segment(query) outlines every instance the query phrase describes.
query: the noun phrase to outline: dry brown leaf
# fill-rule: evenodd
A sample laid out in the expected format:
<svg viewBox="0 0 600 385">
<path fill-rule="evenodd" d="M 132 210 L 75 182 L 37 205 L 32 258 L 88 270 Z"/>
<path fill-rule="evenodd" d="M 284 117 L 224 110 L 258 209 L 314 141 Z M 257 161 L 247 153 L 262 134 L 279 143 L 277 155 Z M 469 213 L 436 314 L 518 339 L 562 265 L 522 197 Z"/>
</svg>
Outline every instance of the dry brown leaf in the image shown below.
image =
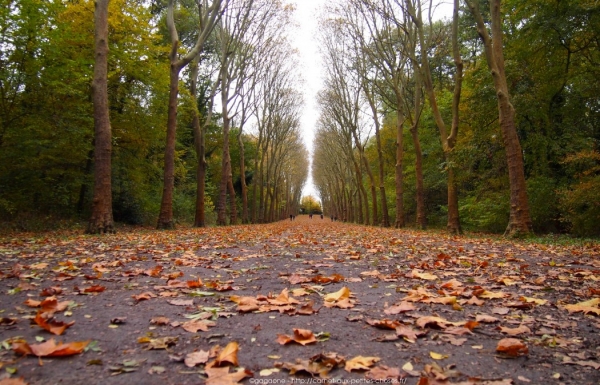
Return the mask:
<svg viewBox="0 0 600 385">
<path fill-rule="evenodd" d="M 194 352 L 187 354 L 184 360 L 185 365 L 189 367 L 193 367 L 199 364 L 203 364 L 207 362 L 209 358 L 209 353 L 210 352 L 201 350 L 202 351 Z"/>
<path fill-rule="evenodd" d="M 272 305 L 290 305 L 297 304 L 300 302 L 293 298 L 294 297 L 289 297 L 289 293 L 287 288 L 284 288 L 276 299 L 268 299 L 267 301 Z"/>
<path fill-rule="evenodd" d="M 430 316 L 425 316 L 417 319 L 415 323 L 418 327 L 424 328 L 429 325 L 444 329 L 449 325 L 453 323 L 440 317 Z"/>
<path fill-rule="evenodd" d="M 317 312 L 318 310 L 319 309 L 315 310 L 313 307 L 314 303 L 312 300 L 307 303 L 303 304 L 298 310 L 297 308 L 297 314 L 306 315 L 311 315 Z"/>
<path fill-rule="evenodd" d="M 415 269 L 411 272 L 411 277 L 426 280 L 437 280 L 438 278 L 437 276 L 430 273 L 422 273 Z"/>
<path fill-rule="evenodd" d="M 278 334 L 277 342 L 283 345 L 293 342 L 299 343 L 304 346 L 308 344 L 318 342 L 312 331 L 305 329 L 298 329 L 294 328 L 293 331 L 293 336 Z"/>
<path fill-rule="evenodd" d="M 571 305 L 567 305 L 563 307 L 570 313 L 581 312 L 585 314 L 591 313 L 595 313 L 596 315 L 600 315 L 600 310 L 599 306 L 600 302 L 600 298 L 595 298 L 590 300 Z"/>
<path fill-rule="evenodd" d="M 16 353 L 24 355 L 31 354 L 40 357 L 53 357 L 68 356 L 81 353 L 90 341 L 80 341 L 68 343 L 59 342 L 58 345 L 53 338 L 49 340 L 39 344 L 30 345 L 24 342 L 13 343 L 12 348 Z"/>
<path fill-rule="evenodd" d="M 33 321 L 39 326 L 53 334 L 58 335 L 62 335 L 67 328 L 73 325 L 75 321 L 69 323 L 65 323 L 61 321 L 47 320 L 42 316 L 42 312 L 40 310 L 37 314 Z"/>
<path fill-rule="evenodd" d="M 407 325 L 400 325 L 395 328 L 396 334 L 397 336 L 404 337 L 407 341 L 412 343 L 416 342 L 417 338 L 420 336 L 426 335 L 428 331 L 417 330 Z"/>
<path fill-rule="evenodd" d="M 485 304 L 485 301 L 480 299 L 475 296 L 472 296 L 467 302 L 466 300 L 466 304 L 472 305 L 481 306 Z"/>
<path fill-rule="evenodd" d="M 365 379 L 376 380 L 400 380 L 400 368 L 391 368 L 383 365 L 370 369 L 365 375 Z"/>
<path fill-rule="evenodd" d="M 223 368 L 215 367 L 207 367 L 205 371 L 208 377 L 205 383 L 208 385 L 234 385 L 238 384 L 246 377 L 252 377 L 253 373 L 243 368 L 239 368 L 236 372 L 229 373 L 229 367 L 221 367 Z"/>
<path fill-rule="evenodd" d="M 518 339 L 512 338 L 506 338 L 499 341 L 497 345 L 496 351 L 512 357 L 517 357 L 521 355 L 528 355 L 528 348 L 524 342 Z"/>
<path fill-rule="evenodd" d="M 434 303 L 438 304 L 451 305 L 456 303 L 456 297 L 454 296 L 445 296 L 447 297 L 443 297 L 429 298 L 421 300 L 421 302 L 426 303 Z"/>
<path fill-rule="evenodd" d="M 529 303 L 534 303 L 540 305 L 545 305 L 548 301 L 544 299 L 537 298 L 531 297 L 527 297 L 523 296 L 519 298 L 521 301 Z"/>
<path fill-rule="evenodd" d="M 531 333 L 531 331 L 527 326 L 523 325 L 520 326 L 516 328 L 501 327 L 503 326 L 498 327 L 498 330 L 503 333 L 513 336 L 526 333 Z"/>
<path fill-rule="evenodd" d="M 236 310 L 240 312 L 249 312 L 259 310 L 259 303 L 256 297 L 242 296 L 244 297 L 238 296 L 230 296 L 230 300 L 238 304 Z"/>
<path fill-rule="evenodd" d="M 399 321 L 395 320 L 390 320 L 386 319 L 380 320 L 367 319 L 366 322 L 370 325 L 378 328 L 385 329 L 395 330 L 397 327 L 401 325 Z"/>
<path fill-rule="evenodd" d="M 151 324 L 162 326 L 169 324 L 170 321 L 169 318 L 161 316 L 157 317 L 153 317 L 150 321 Z"/>
<path fill-rule="evenodd" d="M 502 292 L 493 292 L 485 290 L 483 291 L 484 292 L 478 295 L 479 298 L 494 299 L 500 299 L 508 297 L 510 297 L 510 294 Z"/>
<path fill-rule="evenodd" d="M 497 318 L 486 314 L 480 314 L 476 316 L 476 321 L 482 323 L 493 323 L 498 322 L 501 320 Z"/>
<path fill-rule="evenodd" d="M 239 366 L 238 361 L 237 354 L 239 349 L 239 345 L 236 341 L 232 341 L 222 350 L 219 353 L 215 360 L 217 366 L 222 366 L 223 363 L 229 363 L 235 366 Z"/>
<path fill-rule="evenodd" d="M 370 357 L 358 356 L 346 361 L 345 368 L 344 368 L 347 372 L 351 372 L 353 370 L 367 370 L 381 359 L 378 357 Z"/>
<path fill-rule="evenodd" d="M 394 315 L 415 310 L 417 310 L 413 303 L 404 301 L 389 307 L 384 310 L 384 313 L 390 315 Z"/>
<path fill-rule="evenodd" d="M 26 383 L 24 379 L 25 378 L 20 377 L 18 378 L 5 378 L 0 380 L 0 385 L 28 385 L 27 381 Z"/>
<path fill-rule="evenodd" d="M 190 321 L 184 322 L 181 326 L 183 329 L 191 333 L 196 333 L 199 331 L 203 331 L 205 332 L 209 330 L 209 327 L 215 326 L 216 324 L 215 322 L 208 320 L 192 320 Z"/>
<path fill-rule="evenodd" d="M 289 374 L 293 375 L 300 372 L 306 372 L 312 375 L 317 375 L 321 378 L 327 378 L 328 373 L 331 371 L 332 367 L 325 363 L 317 361 L 305 360 L 297 359 L 295 364 L 286 362 L 287 363 L 283 363 L 282 368 L 289 370 Z"/>
<path fill-rule="evenodd" d="M 174 299 L 176 300 L 172 300 L 168 301 L 169 304 L 177 306 L 193 306 L 194 302 L 194 300 L 192 299 L 187 300 L 183 299 Z"/>
<path fill-rule="evenodd" d="M 149 300 L 149 299 L 157 297 L 156 294 L 155 294 L 151 292 L 145 292 L 138 295 L 132 295 L 132 299 L 133 297 L 136 301 Z"/>
</svg>

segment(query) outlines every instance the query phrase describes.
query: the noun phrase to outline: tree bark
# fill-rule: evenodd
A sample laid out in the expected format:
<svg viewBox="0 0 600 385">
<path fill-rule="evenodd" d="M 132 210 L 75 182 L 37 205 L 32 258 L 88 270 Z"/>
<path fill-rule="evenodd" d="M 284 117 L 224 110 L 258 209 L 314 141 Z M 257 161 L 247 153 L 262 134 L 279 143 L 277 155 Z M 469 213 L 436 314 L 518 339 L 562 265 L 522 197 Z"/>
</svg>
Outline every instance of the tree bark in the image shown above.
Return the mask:
<svg viewBox="0 0 600 385">
<path fill-rule="evenodd" d="M 246 181 L 245 174 L 245 162 L 244 145 L 242 135 L 242 131 L 240 128 L 240 132 L 237 138 L 240 150 L 240 174 L 241 182 L 242 204 L 242 223 L 245 224 L 249 222 L 248 201 L 248 197 Z"/>
<path fill-rule="evenodd" d="M 492 0 L 490 4 L 491 26 L 492 37 L 490 37 L 477 4 L 471 0 L 466 0 L 467 4 L 477 23 L 477 31 L 484 45 L 484 50 L 488 66 L 491 72 L 497 97 L 500 127 L 502 133 L 508 166 L 510 195 L 510 213 L 509 222 L 505 234 L 512 236 L 518 236 L 522 234 L 528 234 L 533 232 L 529 209 L 522 151 L 516 130 L 515 111 L 510 99 L 509 91 L 504 67 L 502 25 L 500 8 L 501 0 Z"/>
<path fill-rule="evenodd" d="M 197 108 L 194 108 L 192 112 L 193 116 L 192 123 L 197 161 L 196 181 L 197 187 L 195 211 L 194 227 L 206 227 L 205 216 L 205 186 L 206 168 L 207 166 L 205 156 L 205 134 L 204 127 L 200 125 L 200 118 Z M 190 93 L 196 105 L 197 103 L 197 87 L 198 65 L 199 55 L 194 60 L 192 64 L 190 76 L 191 80 Z"/>
<path fill-rule="evenodd" d="M 403 129 L 404 119 L 402 115 L 402 105 L 401 101 L 402 95 L 397 94 L 397 101 L 398 105 L 397 110 L 396 144 L 395 182 L 396 192 L 395 196 L 396 202 L 396 215 L 395 228 L 403 228 L 405 225 L 403 201 Z"/>
<path fill-rule="evenodd" d="M 114 233 L 114 225 L 112 209 L 111 163 L 112 140 L 108 101 L 107 79 L 108 71 L 108 10 L 109 0 L 97 0 L 95 6 L 95 56 L 94 77 L 92 85 L 95 135 L 94 146 L 94 188 L 92 214 L 86 232 L 91 234 L 104 233 Z"/>
</svg>

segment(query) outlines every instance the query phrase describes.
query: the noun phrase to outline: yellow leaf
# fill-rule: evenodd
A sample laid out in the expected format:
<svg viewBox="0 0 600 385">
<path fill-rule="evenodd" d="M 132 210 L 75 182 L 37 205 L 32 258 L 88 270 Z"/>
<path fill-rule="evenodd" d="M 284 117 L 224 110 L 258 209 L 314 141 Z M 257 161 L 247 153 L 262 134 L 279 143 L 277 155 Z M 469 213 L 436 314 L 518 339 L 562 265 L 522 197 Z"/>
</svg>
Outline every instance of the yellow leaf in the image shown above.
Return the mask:
<svg viewBox="0 0 600 385">
<path fill-rule="evenodd" d="M 416 269 L 414 270 L 413 270 L 411 274 L 413 278 L 418 278 L 426 280 L 434 280 L 438 279 L 438 277 L 432 274 L 428 273 L 422 273 L 416 270 Z"/>
<path fill-rule="evenodd" d="M 523 296 L 519 298 L 521 299 L 520 300 L 524 302 L 533 303 L 540 305 L 544 305 L 548 302 L 547 300 L 531 297 L 527 297 Z"/>
<path fill-rule="evenodd" d="M 345 370 L 349 372 L 353 370 L 367 370 L 377 362 L 381 359 L 378 357 L 369 357 L 357 356 L 346 362 L 345 366 Z"/>
<path fill-rule="evenodd" d="M 430 352 L 430 357 L 436 360 L 441 360 L 445 359 L 449 357 L 448 355 L 441 354 L 433 352 Z"/>
<path fill-rule="evenodd" d="M 411 362 L 406 362 L 408 363 L 405 363 L 402 367 L 403 370 L 408 372 L 409 371 L 415 370 L 414 369 L 414 368 Z"/>
<path fill-rule="evenodd" d="M 350 290 L 346 287 L 342 287 L 339 291 L 325 295 L 324 300 L 324 301 L 329 302 L 333 302 L 338 301 L 349 298 L 351 294 Z"/>
</svg>

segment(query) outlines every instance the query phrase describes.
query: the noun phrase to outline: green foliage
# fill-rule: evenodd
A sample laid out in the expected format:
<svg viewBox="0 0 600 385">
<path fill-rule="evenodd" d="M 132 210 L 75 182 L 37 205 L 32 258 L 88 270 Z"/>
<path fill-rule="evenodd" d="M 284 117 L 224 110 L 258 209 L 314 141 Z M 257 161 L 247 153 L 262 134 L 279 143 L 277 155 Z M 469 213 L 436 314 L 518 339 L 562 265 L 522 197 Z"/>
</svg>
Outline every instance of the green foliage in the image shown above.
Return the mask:
<svg viewBox="0 0 600 385">
<path fill-rule="evenodd" d="M 504 231 L 509 218 L 508 192 L 499 192 L 497 193 L 488 193 L 485 197 L 478 199 L 474 196 L 469 196 L 459 201 L 459 211 L 462 223 L 465 230 L 478 231 L 482 231 L 500 233 Z"/>
</svg>

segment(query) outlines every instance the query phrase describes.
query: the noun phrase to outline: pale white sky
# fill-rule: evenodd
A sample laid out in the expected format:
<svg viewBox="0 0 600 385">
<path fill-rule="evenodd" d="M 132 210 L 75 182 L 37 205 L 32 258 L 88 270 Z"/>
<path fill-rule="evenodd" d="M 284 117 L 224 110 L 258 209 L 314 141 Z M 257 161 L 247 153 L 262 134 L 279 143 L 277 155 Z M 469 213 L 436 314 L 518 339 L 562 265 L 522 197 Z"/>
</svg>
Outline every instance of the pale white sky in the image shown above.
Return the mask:
<svg viewBox="0 0 600 385">
<path fill-rule="evenodd" d="M 318 50 L 316 37 L 318 25 L 317 19 L 320 13 L 320 7 L 326 4 L 326 0 L 288 0 L 288 2 L 294 4 L 296 8 L 295 19 L 298 26 L 292 34 L 293 39 L 292 44 L 298 49 L 300 58 L 300 69 L 304 82 L 301 88 L 304 94 L 305 105 L 301 120 L 301 128 L 306 146 L 312 155 L 313 141 L 318 114 L 318 110 L 316 102 L 316 96 L 322 85 L 322 73 L 321 60 Z M 309 172 L 309 178 L 303 190 L 303 195 L 312 195 L 318 199 L 318 193 L 313 185 L 312 178 Z"/>
<path fill-rule="evenodd" d="M 305 105 L 301 120 L 301 130 L 308 150 L 312 155 L 313 142 L 318 116 L 318 107 L 316 101 L 316 95 L 323 85 L 324 72 L 317 44 L 318 22 L 323 6 L 329 1 L 325 0 L 287 0 L 288 3 L 294 4 L 296 8 L 295 19 L 298 26 L 292 33 L 292 44 L 299 51 L 300 69 L 304 82 L 301 89 L 304 94 Z M 434 0 L 434 4 L 441 3 L 436 9 L 434 19 L 446 17 L 451 17 L 452 9 L 452 0 Z M 315 188 L 310 174 L 303 191 L 303 195 L 311 195 L 320 198 Z"/>
</svg>

